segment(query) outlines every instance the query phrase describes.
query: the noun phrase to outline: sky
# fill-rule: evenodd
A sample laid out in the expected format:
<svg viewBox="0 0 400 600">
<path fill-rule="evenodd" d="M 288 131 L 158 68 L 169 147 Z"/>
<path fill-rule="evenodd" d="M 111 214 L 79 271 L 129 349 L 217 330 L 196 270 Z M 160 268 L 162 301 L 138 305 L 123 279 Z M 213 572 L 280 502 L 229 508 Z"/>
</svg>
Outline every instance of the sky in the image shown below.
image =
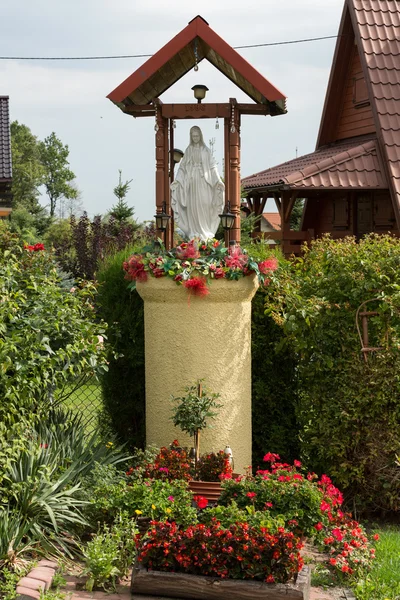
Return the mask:
<svg viewBox="0 0 400 600">
<path fill-rule="evenodd" d="M 0 40 L 0 56 L 35 57 L 63 57 L 153 54 L 179 32 L 199 13 L 230 46 L 262 44 L 337 35 L 344 0 L 286 0 L 280 3 L 270 0 L 203 0 L 199 3 L 158 0 L 34 0 L 2 0 L 0 8 L 0 19 L 3 24 Z M 0 94 L 10 96 L 10 118 L 26 124 L 40 140 L 54 132 L 69 149 L 70 166 L 75 175 L 83 206 L 91 217 L 106 213 L 116 201 L 113 191 L 121 169 L 123 180 L 132 180 L 127 200 L 139 222 L 151 219 L 155 212 L 155 179 L 154 120 L 150 118 L 135 119 L 125 114 L 105 97 L 116 87 L 145 62 L 146 58 L 110 60 L 63 60 L 57 61 L 21 60 L 0 60 Z M 244 116 L 242 120 L 241 173 L 244 177 L 314 150 L 335 46 L 335 38 L 310 42 L 237 50 L 241 55 L 267 79 L 287 96 L 288 114 L 279 116 Z M 231 96 L 244 103 L 251 100 L 205 60 L 200 63 L 198 72 L 190 71 L 160 98 L 165 102 L 194 102 L 191 86 L 200 83 L 209 87 L 206 102 L 227 102 Z M 223 124 L 217 130 L 213 120 L 177 121 L 174 145 L 184 151 L 189 142 L 189 127 L 200 124 L 207 146 L 211 141 L 221 173 L 223 169 Z M 270 203 L 266 210 L 277 210 Z"/>
</svg>

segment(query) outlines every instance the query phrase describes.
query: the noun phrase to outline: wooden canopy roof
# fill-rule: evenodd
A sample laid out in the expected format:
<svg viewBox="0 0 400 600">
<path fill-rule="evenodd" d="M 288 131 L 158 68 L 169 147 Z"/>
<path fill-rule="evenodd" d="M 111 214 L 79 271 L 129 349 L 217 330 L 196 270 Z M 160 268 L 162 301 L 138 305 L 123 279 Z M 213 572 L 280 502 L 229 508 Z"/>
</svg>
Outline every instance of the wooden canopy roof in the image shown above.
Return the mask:
<svg viewBox="0 0 400 600">
<path fill-rule="evenodd" d="M 206 21 L 200 16 L 196 16 L 187 26 L 107 96 L 113 102 L 123 108 L 132 105 L 148 105 L 167 90 L 198 63 L 205 58 L 254 101 L 258 104 L 271 105 L 270 114 L 281 114 L 286 112 L 286 99 L 284 95 L 255 69 L 217 34 L 211 29 Z"/>
</svg>

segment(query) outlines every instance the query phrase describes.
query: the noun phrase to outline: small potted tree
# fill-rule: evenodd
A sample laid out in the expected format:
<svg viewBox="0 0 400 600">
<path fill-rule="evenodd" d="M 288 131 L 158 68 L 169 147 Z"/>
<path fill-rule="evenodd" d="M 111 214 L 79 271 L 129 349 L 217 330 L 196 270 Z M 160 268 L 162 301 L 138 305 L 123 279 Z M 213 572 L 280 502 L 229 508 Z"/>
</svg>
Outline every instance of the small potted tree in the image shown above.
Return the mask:
<svg viewBox="0 0 400 600">
<path fill-rule="evenodd" d="M 194 455 L 195 471 L 196 473 L 200 455 L 200 432 L 209 426 L 209 420 L 213 419 L 217 414 L 217 410 L 223 405 L 218 403 L 219 394 L 208 391 L 202 379 L 193 384 L 184 388 L 185 395 L 178 397 L 172 396 L 173 410 L 173 414 L 172 418 L 174 425 L 178 427 L 184 432 L 193 437 L 194 443 Z M 220 494 L 221 487 L 219 481 L 209 482 L 191 480 L 189 485 L 193 492 L 203 496 L 210 500 L 217 500 Z"/>
</svg>

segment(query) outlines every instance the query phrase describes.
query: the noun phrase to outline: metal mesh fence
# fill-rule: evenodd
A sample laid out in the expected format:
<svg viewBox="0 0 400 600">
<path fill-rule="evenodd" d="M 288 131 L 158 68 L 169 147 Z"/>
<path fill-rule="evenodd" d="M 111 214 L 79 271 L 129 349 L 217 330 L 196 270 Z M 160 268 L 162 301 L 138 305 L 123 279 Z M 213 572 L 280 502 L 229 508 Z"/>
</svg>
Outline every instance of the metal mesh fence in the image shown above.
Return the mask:
<svg viewBox="0 0 400 600">
<path fill-rule="evenodd" d="M 95 378 L 84 381 L 80 381 L 70 384 L 60 392 L 59 400 L 62 405 L 81 417 L 82 423 L 89 434 L 94 432 L 98 428 L 99 420 L 102 404 L 102 390 L 100 384 Z"/>
</svg>

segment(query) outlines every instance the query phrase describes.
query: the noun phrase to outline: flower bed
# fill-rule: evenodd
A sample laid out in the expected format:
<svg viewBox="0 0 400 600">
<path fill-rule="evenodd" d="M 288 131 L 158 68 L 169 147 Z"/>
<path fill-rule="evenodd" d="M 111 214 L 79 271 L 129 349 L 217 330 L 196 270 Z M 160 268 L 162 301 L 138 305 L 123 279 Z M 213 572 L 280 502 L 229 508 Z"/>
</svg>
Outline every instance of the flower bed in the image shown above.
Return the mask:
<svg viewBox="0 0 400 600">
<path fill-rule="evenodd" d="M 276 534 L 271 534 L 264 528 L 251 527 L 246 523 L 237 523 L 225 529 L 214 519 L 210 525 L 198 524 L 182 529 L 175 523 L 152 522 L 152 526 L 138 548 L 138 561 L 146 568 L 153 570 L 179 572 L 196 575 L 206 575 L 214 577 L 240 579 L 249 579 L 271 583 L 285 583 L 295 576 L 302 567 L 302 559 L 299 552 L 302 546 L 300 540 L 292 533 L 280 528 Z"/>
<path fill-rule="evenodd" d="M 147 281 L 148 275 L 158 278 L 166 276 L 171 277 L 178 285 L 182 285 L 188 289 L 189 293 L 199 296 L 203 296 L 209 294 L 207 280 L 220 279 L 237 280 L 242 277 L 255 273 L 262 285 L 267 285 L 269 281 L 269 275 L 279 266 L 276 258 L 272 256 L 266 260 L 258 262 L 237 245 L 227 248 L 219 240 L 210 240 L 203 242 L 197 238 L 167 251 L 162 247 L 156 250 L 152 249 L 144 253 L 131 256 L 128 261 L 123 263 L 123 267 L 126 273 L 125 278 L 131 282 L 129 287 L 134 290 L 137 281 L 142 282 Z"/>
</svg>

